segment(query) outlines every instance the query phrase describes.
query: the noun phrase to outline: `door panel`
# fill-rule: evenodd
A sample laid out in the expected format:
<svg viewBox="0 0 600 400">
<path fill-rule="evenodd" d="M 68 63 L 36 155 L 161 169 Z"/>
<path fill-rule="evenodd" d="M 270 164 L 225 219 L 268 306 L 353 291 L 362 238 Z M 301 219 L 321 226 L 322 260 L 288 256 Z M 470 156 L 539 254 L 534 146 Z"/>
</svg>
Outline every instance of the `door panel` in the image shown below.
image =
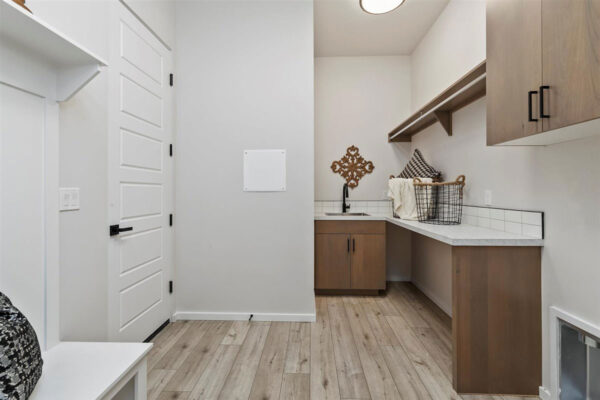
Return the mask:
<svg viewBox="0 0 600 400">
<path fill-rule="evenodd" d="M 162 254 L 162 229 L 154 230 L 128 236 L 121 239 L 121 272 L 123 273 L 147 263 L 161 258 Z"/>
<path fill-rule="evenodd" d="M 600 0 L 544 0 L 542 4 L 543 70 L 543 82 L 550 87 L 545 97 L 546 109 L 551 118 L 544 119 L 544 130 L 554 129 L 600 117 Z"/>
<path fill-rule="evenodd" d="M 154 274 L 135 284 L 123 290 L 120 295 L 121 311 L 121 326 L 124 327 L 143 313 L 158 305 L 162 299 L 162 271 L 159 271 Z"/>
<path fill-rule="evenodd" d="M 122 47 L 121 50 L 122 58 L 126 60 L 156 81 L 155 82 L 160 85 L 163 83 L 163 66 L 162 55 L 156 50 L 130 27 L 125 22 L 121 26 Z"/>
<path fill-rule="evenodd" d="M 542 126 L 538 109 L 538 95 L 532 95 L 532 115 L 538 122 L 530 122 L 528 112 L 528 91 L 537 91 L 542 82 L 541 27 L 541 0 L 488 0 L 486 10 L 487 35 L 486 88 L 487 116 L 487 144 L 491 145 L 541 132 Z"/>
<path fill-rule="evenodd" d="M 385 253 L 385 235 L 377 234 L 356 234 L 351 237 L 352 241 L 351 258 L 351 289 L 385 289 L 386 270 Z"/>
<path fill-rule="evenodd" d="M 350 288 L 350 263 L 348 250 L 349 246 L 350 235 L 346 234 L 317 234 L 315 237 L 315 289 L 346 289 Z"/>
<path fill-rule="evenodd" d="M 147 88 L 125 76 L 121 76 L 121 111 L 132 116 L 154 125 L 158 127 L 162 127 L 162 114 L 163 108 L 162 99 L 153 93 Z"/>
<path fill-rule="evenodd" d="M 111 239 L 109 250 L 109 339 L 123 341 L 142 341 L 172 315 L 172 306 L 167 286 L 173 271 L 172 229 L 168 224 L 173 204 L 173 165 L 167 151 L 172 139 L 172 89 L 168 84 L 168 74 L 171 70 L 171 53 L 148 29 L 119 2 L 114 2 L 111 31 L 110 84 L 109 183 L 109 223 L 134 228 Z"/>
<path fill-rule="evenodd" d="M 123 151 L 121 155 L 121 166 L 130 167 L 143 168 L 156 171 L 162 171 L 162 165 L 163 148 L 161 142 L 126 130 L 121 130 L 121 147 Z"/>
<path fill-rule="evenodd" d="M 140 217 L 160 214 L 162 211 L 163 196 L 162 191 L 162 185 L 158 184 L 154 185 L 145 184 L 136 184 L 128 183 L 126 184 L 121 184 L 121 206 L 122 210 L 121 215 L 123 219 L 127 218 Z"/>
</svg>

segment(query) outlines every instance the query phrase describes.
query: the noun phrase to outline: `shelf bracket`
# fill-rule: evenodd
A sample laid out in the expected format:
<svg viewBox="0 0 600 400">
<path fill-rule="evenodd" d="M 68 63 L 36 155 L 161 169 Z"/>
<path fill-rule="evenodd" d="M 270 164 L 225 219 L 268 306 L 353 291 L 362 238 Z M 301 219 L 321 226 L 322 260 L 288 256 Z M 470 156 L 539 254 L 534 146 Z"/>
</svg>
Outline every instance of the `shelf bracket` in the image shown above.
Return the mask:
<svg viewBox="0 0 600 400">
<path fill-rule="evenodd" d="M 443 111 L 437 110 L 433 112 L 436 118 L 440 123 L 446 132 L 448 136 L 452 136 L 452 113 L 448 111 Z"/>
</svg>

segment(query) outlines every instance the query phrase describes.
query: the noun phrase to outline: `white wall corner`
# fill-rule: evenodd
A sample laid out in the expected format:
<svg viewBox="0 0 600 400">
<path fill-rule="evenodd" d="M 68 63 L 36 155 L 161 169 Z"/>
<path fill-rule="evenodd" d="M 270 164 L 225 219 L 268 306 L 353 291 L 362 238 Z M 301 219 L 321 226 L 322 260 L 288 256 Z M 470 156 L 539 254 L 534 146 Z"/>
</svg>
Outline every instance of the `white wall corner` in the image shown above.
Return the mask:
<svg viewBox="0 0 600 400">
<path fill-rule="evenodd" d="M 551 400 L 552 398 L 550 391 L 542 386 L 540 386 L 539 389 L 539 396 L 541 400 Z"/>
</svg>

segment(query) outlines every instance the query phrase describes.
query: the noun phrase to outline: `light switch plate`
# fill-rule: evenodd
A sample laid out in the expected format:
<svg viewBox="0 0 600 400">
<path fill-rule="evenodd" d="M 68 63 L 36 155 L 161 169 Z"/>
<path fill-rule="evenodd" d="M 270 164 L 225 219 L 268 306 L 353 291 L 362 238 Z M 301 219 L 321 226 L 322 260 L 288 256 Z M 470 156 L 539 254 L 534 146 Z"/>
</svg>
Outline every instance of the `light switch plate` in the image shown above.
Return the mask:
<svg viewBox="0 0 600 400">
<path fill-rule="evenodd" d="M 67 211 L 76 210 L 80 209 L 80 188 L 59 188 L 59 211 Z"/>
</svg>

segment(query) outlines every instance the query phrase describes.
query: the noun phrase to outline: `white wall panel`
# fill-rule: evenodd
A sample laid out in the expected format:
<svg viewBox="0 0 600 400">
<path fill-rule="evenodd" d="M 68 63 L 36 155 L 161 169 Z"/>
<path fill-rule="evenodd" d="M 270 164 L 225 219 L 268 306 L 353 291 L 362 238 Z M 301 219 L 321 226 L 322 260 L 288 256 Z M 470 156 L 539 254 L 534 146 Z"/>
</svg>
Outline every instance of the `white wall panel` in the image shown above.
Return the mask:
<svg viewBox="0 0 600 400">
<path fill-rule="evenodd" d="M 45 194 L 44 178 L 45 174 L 44 156 L 45 128 L 45 99 L 0 83 L 0 291 L 7 295 L 15 306 L 29 319 L 43 345 L 45 336 L 44 320 L 45 316 Z"/>
</svg>

